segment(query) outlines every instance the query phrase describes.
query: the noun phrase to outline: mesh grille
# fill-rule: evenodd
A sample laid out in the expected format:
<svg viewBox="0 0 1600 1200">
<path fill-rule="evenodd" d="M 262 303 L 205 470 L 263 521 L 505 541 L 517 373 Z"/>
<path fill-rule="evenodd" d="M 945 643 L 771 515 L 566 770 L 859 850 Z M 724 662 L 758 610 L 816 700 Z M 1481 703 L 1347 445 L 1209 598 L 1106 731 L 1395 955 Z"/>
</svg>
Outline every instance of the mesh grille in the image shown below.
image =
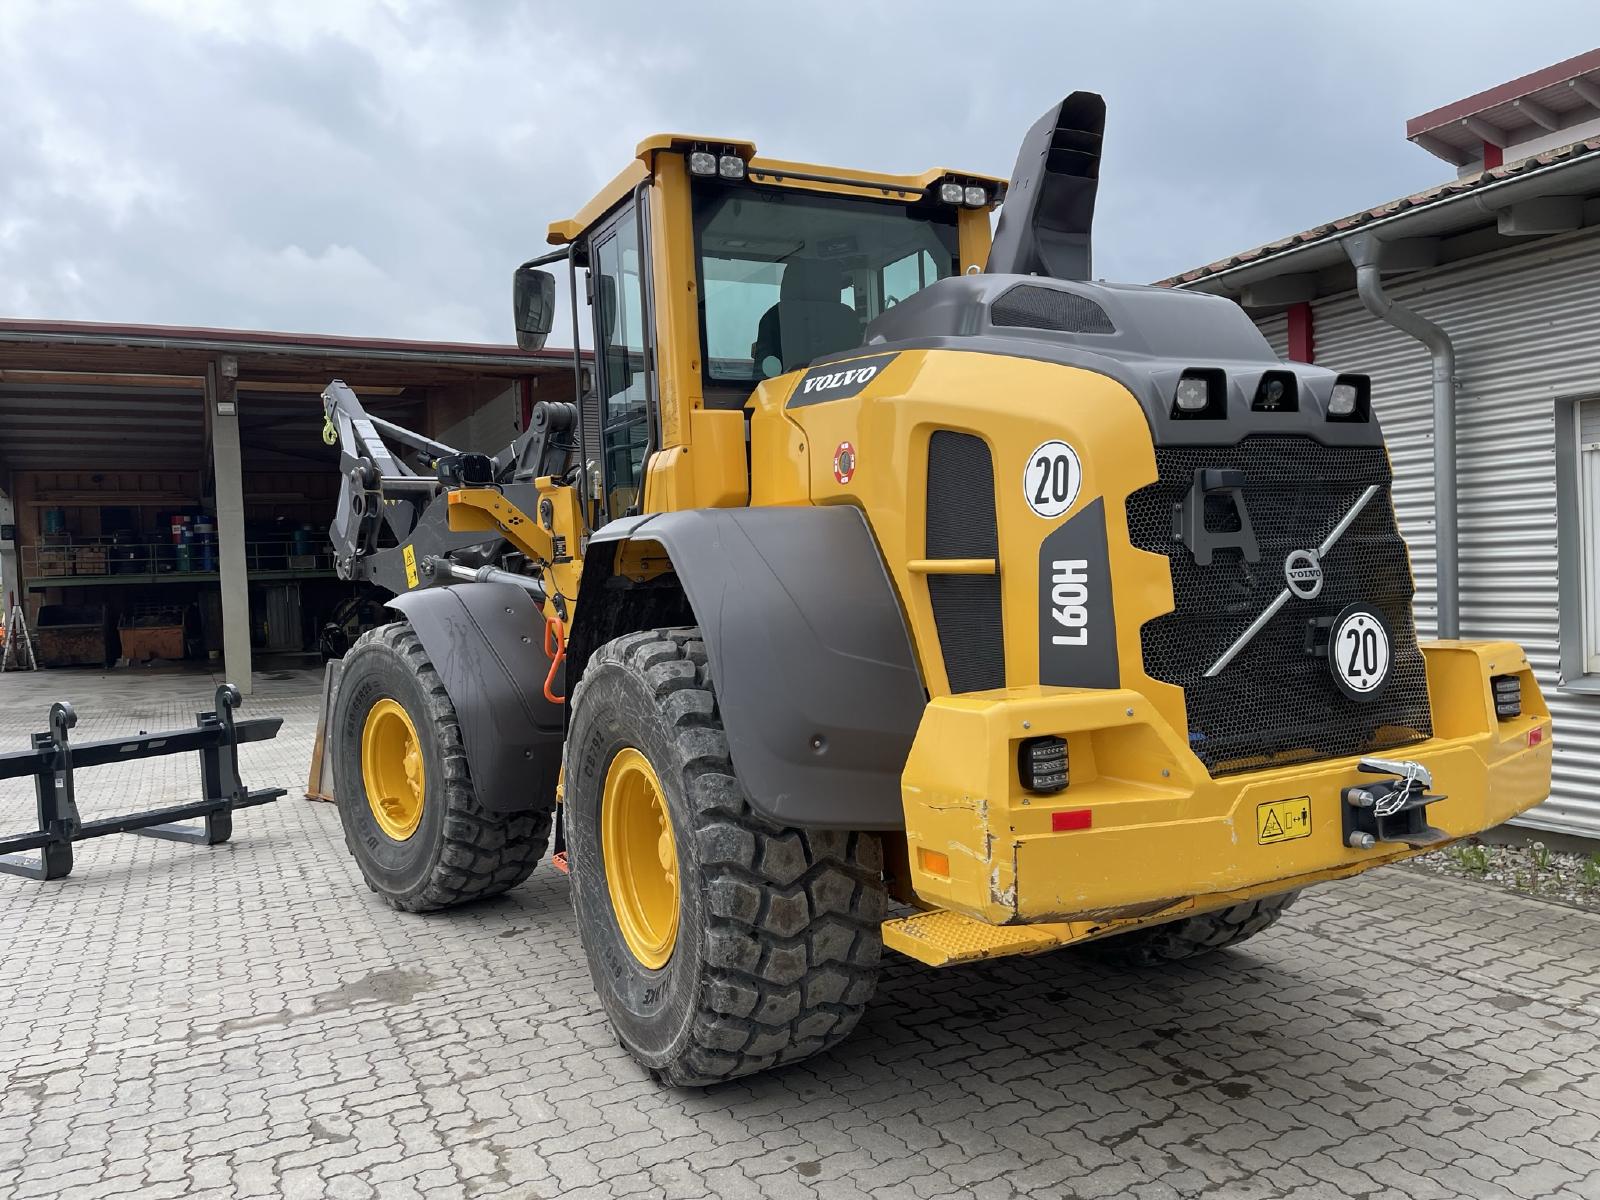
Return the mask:
<svg viewBox="0 0 1600 1200">
<path fill-rule="evenodd" d="M 1406 549 L 1397 531 L 1389 495 L 1391 475 L 1383 447 L 1324 447 L 1307 438 L 1252 437 L 1228 448 L 1157 448 L 1159 481 L 1129 496 L 1129 536 L 1135 547 L 1169 556 L 1176 610 L 1142 626 L 1142 647 L 1147 675 L 1184 688 L 1191 746 L 1213 775 L 1392 748 L 1431 737 L 1431 718 L 1423 659 L 1417 647 L 1411 609 L 1412 585 Z M 1379 700 L 1364 703 L 1349 699 L 1334 685 L 1326 659 L 1305 653 L 1308 620 L 1333 615 L 1356 600 L 1380 610 L 1393 638 L 1390 680 Z M 1198 567 L 1188 549 L 1173 540 L 1173 507 L 1183 501 L 1199 467 L 1241 469 L 1246 475 L 1244 495 L 1262 558 L 1248 565 L 1237 548 L 1219 549 L 1210 567 Z M 1284 588 L 1283 560 L 1293 549 L 1316 548 L 1370 484 L 1383 488 L 1323 559 L 1325 589 L 1315 601 L 1292 599 L 1215 679 L 1202 674 Z"/>
<path fill-rule="evenodd" d="M 976 436 L 941 430 L 933 432 L 929 443 L 925 554 L 929 558 L 995 558 L 998 548 L 992 456 L 985 442 Z M 928 588 L 944 664 L 952 692 L 959 693 L 1005 686 L 1000 576 L 928 575 Z"/>
<path fill-rule="evenodd" d="M 1116 332 L 1114 326 L 1101 306 L 1088 298 L 1063 290 L 1021 284 L 1010 289 L 991 304 L 990 319 L 995 326 L 1027 327 L 1073 333 L 1108 334 Z"/>
</svg>

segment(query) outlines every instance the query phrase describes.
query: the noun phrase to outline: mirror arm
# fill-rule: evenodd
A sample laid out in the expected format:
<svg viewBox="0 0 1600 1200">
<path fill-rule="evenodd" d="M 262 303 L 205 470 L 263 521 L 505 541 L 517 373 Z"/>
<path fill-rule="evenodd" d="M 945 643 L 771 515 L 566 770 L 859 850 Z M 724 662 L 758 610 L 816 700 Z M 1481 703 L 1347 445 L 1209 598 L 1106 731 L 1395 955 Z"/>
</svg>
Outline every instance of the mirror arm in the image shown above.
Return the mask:
<svg viewBox="0 0 1600 1200">
<path fill-rule="evenodd" d="M 578 306 L 576 288 L 576 245 L 568 244 L 565 255 L 569 270 L 569 283 L 574 401 L 577 412 L 576 433 L 582 499 L 579 508 L 585 532 L 591 531 L 590 492 L 586 441 L 584 435 L 584 408 Z"/>
</svg>

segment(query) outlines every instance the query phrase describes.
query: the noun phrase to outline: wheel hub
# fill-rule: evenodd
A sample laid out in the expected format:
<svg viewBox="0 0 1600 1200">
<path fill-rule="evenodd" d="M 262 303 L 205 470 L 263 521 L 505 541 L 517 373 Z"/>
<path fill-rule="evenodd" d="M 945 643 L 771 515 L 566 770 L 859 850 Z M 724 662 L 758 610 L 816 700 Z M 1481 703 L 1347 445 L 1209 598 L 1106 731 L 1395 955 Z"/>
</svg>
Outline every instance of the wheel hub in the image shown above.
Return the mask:
<svg viewBox="0 0 1600 1200">
<path fill-rule="evenodd" d="M 361 756 L 363 780 L 369 808 L 380 829 L 394 841 L 405 841 L 415 833 L 421 821 L 426 783 L 426 774 L 421 745 L 415 726 L 405 708 L 393 698 L 382 698 L 368 711 L 363 730 Z"/>
<path fill-rule="evenodd" d="M 631 747 L 623 749 L 613 760 L 606 775 L 601 808 L 601 846 L 608 889 L 619 929 L 631 953 L 645 967 L 658 970 L 669 960 L 675 947 L 680 907 L 678 864 L 673 831 L 663 790 L 652 766 L 640 751 Z"/>
</svg>

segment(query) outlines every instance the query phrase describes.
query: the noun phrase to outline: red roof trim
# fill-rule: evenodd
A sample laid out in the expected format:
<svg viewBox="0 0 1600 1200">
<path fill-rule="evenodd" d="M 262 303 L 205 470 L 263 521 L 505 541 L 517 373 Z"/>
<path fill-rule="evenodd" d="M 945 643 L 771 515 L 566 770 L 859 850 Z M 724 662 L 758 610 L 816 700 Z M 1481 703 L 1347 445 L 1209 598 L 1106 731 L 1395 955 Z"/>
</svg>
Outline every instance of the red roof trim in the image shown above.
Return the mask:
<svg viewBox="0 0 1600 1200">
<path fill-rule="evenodd" d="M 548 348 L 537 352 L 524 351 L 514 345 L 438 342 L 217 328 L 0 318 L 0 333 L 34 334 L 46 339 L 52 336 L 91 336 L 109 338 L 123 337 L 142 340 L 211 341 L 253 346 L 280 346 L 289 351 L 299 348 L 456 355 L 503 358 L 509 361 L 570 361 L 571 349 Z"/>
<path fill-rule="evenodd" d="M 1406 137 L 1410 138 L 1502 104 L 1527 96 L 1542 89 L 1600 69 L 1600 49 L 1595 49 L 1407 120 Z"/>
</svg>

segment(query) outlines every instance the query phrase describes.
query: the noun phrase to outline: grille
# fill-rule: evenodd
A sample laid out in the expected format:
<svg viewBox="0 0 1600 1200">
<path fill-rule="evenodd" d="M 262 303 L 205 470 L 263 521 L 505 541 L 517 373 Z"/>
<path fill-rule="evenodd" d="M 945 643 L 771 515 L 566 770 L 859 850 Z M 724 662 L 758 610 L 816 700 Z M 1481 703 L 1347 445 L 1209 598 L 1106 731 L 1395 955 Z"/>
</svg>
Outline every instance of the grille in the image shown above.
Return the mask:
<svg viewBox="0 0 1600 1200">
<path fill-rule="evenodd" d="M 1068 291 L 1020 284 L 1003 293 L 990 307 L 990 321 L 997 326 L 1025 327 L 1073 333 L 1108 334 L 1116 332 L 1114 326 L 1101 306 L 1090 299 Z"/>
<path fill-rule="evenodd" d="M 992 456 L 980 437 L 940 429 L 932 434 L 929 444 L 925 552 L 928 558 L 997 558 L 998 548 Z M 952 692 L 960 693 L 1005 686 L 1000 576 L 928 575 L 927 581 L 942 657 Z"/>
<path fill-rule="evenodd" d="M 1132 494 L 1128 501 L 1129 536 L 1135 547 L 1169 556 L 1176 610 L 1145 624 L 1141 631 L 1146 674 L 1184 689 L 1191 747 L 1213 775 L 1399 747 L 1432 736 L 1424 662 L 1417 647 L 1411 607 L 1413 589 L 1406 549 L 1398 533 L 1389 496 L 1391 473 L 1383 447 L 1329 448 L 1305 438 L 1251 437 L 1230 448 L 1158 447 L 1159 481 Z M 1335 614 L 1357 600 L 1379 609 L 1392 632 L 1392 671 L 1385 691 L 1373 702 L 1352 701 L 1334 685 L 1326 659 L 1305 653 L 1308 621 Z M 1173 509 L 1186 497 L 1198 468 L 1232 468 L 1245 472 L 1244 497 L 1260 552 L 1260 562 L 1247 565 L 1236 548 L 1219 548 L 1209 568 L 1197 566 L 1187 547 L 1173 541 Z M 1382 488 L 1324 559 L 1323 593 L 1313 601 L 1292 598 L 1216 678 L 1206 680 L 1203 673 L 1284 588 L 1283 561 L 1292 550 L 1317 547 L 1371 484 Z"/>
</svg>

